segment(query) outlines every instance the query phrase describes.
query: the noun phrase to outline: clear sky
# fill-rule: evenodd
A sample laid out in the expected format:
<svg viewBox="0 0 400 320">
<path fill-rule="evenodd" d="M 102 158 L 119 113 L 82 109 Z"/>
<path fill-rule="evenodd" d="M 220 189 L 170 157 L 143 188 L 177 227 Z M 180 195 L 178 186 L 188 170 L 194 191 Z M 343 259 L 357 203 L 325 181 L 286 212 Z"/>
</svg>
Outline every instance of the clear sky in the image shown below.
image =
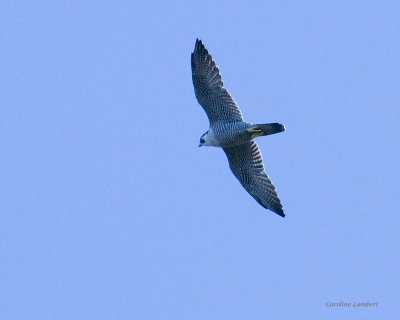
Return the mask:
<svg viewBox="0 0 400 320">
<path fill-rule="evenodd" d="M 133 1 L 3 1 L 0 6 L 0 319 L 144 319 L 393 319 L 400 311 L 399 247 L 400 165 L 400 1 Z M 209 128 L 206 115 L 196 101 L 191 80 L 190 57 L 197 37 L 201 39 L 219 66 L 224 82 L 249 122 L 281 122 L 288 130 L 275 136 L 257 138 L 268 173 L 277 188 L 287 216 L 283 218 L 262 208 L 246 193 L 230 171 L 222 149 L 197 147 L 201 135 Z M 327 307 L 327 303 L 378 302 L 378 307 Z"/>
</svg>

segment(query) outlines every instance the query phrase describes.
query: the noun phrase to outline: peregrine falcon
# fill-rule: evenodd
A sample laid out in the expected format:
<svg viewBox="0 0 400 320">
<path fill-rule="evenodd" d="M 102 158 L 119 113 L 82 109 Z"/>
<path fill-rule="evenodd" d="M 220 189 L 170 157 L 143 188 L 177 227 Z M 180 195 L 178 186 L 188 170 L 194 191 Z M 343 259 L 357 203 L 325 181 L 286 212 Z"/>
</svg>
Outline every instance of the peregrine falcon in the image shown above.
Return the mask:
<svg viewBox="0 0 400 320">
<path fill-rule="evenodd" d="M 274 187 L 265 172 L 261 153 L 254 139 L 256 137 L 274 134 L 285 131 L 285 127 L 280 123 L 254 124 L 243 121 L 243 116 L 238 106 L 225 88 L 218 68 L 202 42 L 197 39 L 195 45 L 194 51 L 191 55 L 192 78 L 196 97 L 199 103 L 203 108 L 209 119 L 209 130 L 201 136 L 199 146 L 208 146 L 221 147 L 227 156 L 230 168 L 233 173 L 248 193 L 263 207 L 283 217 L 285 216 L 280 200 Z"/>
</svg>

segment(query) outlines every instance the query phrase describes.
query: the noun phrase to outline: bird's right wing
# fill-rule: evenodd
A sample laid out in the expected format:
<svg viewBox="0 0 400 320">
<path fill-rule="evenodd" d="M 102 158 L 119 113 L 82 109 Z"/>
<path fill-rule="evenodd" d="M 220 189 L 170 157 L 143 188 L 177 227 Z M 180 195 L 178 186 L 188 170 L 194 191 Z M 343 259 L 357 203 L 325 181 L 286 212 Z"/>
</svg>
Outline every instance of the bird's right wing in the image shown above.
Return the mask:
<svg viewBox="0 0 400 320">
<path fill-rule="evenodd" d="M 219 73 L 219 70 L 211 56 L 205 48 L 201 41 L 197 39 L 196 42 L 194 51 L 191 56 L 192 77 L 196 98 L 205 111 L 209 119 L 210 124 L 216 121 L 238 121 L 242 120 L 242 116 L 241 111 L 228 92 L 223 86 L 223 82 Z"/>
<path fill-rule="evenodd" d="M 251 140 L 250 142 L 229 148 L 223 148 L 223 149 L 227 156 L 232 172 L 242 185 L 259 204 L 265 208 L 270 210 L 283 217 L 285 216 L 281 203 L 274 186 L 266 174 L 264 170 L 263 162 L 261 153 L 255 141 Z"/>
</svg>

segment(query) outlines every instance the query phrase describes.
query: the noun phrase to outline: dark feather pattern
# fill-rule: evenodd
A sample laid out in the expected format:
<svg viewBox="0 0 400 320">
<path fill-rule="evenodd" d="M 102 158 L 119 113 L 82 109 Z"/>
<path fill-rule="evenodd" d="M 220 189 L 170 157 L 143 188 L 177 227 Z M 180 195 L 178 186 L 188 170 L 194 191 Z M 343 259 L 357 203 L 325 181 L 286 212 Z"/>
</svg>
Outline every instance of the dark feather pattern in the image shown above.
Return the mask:
<svg viewBox="0 0 400 320">
<path fill-rule="evenodd" d="M 265 208 L 270 210 L 283 217 L 285 216 L 281 203 L 274 186 L 268 177 L 265 172 L 261 153 L 255 141 L 253 141 L 230 148 L 223 148 L 223 149 L 227 156 L 230 168 L 232 172 L 249 194 L 253 196 L 259 204 Z"/>
<path fill-rule="evenodd" d="M 191 56 L 192 77 L 196 98 L 205 111 L 211 124 L 216 121 L 242 121 L 242 116 L 241 111 L 227 90 L 223 86 L 223 82 L 219 70 L 211 56 L 205 48 L 201 41 L 197 39 L 196 42 L 194 51 Z"/>
</svg>

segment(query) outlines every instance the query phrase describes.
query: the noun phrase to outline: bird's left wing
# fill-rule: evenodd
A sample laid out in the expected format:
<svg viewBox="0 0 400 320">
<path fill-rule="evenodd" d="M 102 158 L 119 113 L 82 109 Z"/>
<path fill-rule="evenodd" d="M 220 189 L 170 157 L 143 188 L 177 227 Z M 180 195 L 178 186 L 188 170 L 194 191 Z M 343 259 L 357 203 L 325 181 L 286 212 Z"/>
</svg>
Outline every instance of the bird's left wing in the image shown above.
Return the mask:
<svg viewBox="0 0 400 320">
<path fill-rule="evenodd" d="M 209 119 L 210 124 L 216 121 L 238 121 L 242 120 L 242 115 L 239 108 L 227 90 L 223 86 L 223 82 L 219 70 L 211 56 L 205 48 L 201 41 L 197 39 L 196 42 L 194 51 L 191 56 L 192 77 L 196 98 L 205 111 Z"/>
<path fill-rule="evenodd" d="M 264 170 L 263 162 L 261 153 L 255 141 L 251 140 L 250 142 L 233 147 L 223 149 L 227 156 L 232 172 L 242 185 L 259 204 L 264 207 L 283 217 L 285 216 L 281 203 L 274 186 L 266 174 Z"/>
</svg>

